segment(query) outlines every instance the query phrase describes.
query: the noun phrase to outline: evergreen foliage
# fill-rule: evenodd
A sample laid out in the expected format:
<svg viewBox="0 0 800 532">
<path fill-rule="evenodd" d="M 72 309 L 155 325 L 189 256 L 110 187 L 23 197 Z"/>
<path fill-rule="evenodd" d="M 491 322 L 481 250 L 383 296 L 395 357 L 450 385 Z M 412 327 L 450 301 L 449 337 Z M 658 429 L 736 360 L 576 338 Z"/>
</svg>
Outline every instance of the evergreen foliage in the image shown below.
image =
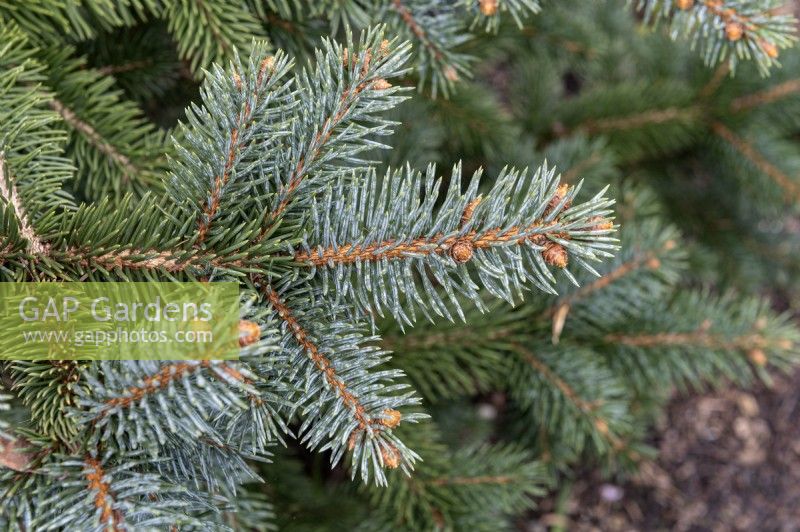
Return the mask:
<svg viewBox="0 0 800 532">
<path fill-rule="evenodd" d="M 735 69 L 739 60 L 753 58 L 764 75 L 775 62 L 780 49 L 790 46 L 795 40 L 793 19 L 790 15 L 779 13 L 778 9 L 783 4 L 776 0 L 742 0 L 738 1 L 700 0 L 639 0 L 637 6 L 644 14 L 645 20 L 657 22 L 662 19 L 668 19 L 671 35 L 689 39 L 694 47 L 698 48 L 706 63 L 712 66 L 720 62 L 727 61 L 731 69 Z"/>
<path fill-rule="evenodd" d="M 674 390 L 747 383 L 798 363 L 800 332 L 792 319 L 800 305 L 796 212 L 800 191 L 800 55 L 792 48 L 798 23 L 773 0 L 539 1 L 533 0 L 341 0 L 311 1 L 0 0 L 0 281 L 236 281 L 241 286 L 240 357 L 230 361 L 8 361 L 0 364 L 0 528 L 11 530 L 233 529 L 497 530 L 534 507 L 537 498 L 569 476 L 575 464 L 601 465 L 611 475 L 623 475 L 652 456 L 645 437 L 652 418 Z"/>
</svg>

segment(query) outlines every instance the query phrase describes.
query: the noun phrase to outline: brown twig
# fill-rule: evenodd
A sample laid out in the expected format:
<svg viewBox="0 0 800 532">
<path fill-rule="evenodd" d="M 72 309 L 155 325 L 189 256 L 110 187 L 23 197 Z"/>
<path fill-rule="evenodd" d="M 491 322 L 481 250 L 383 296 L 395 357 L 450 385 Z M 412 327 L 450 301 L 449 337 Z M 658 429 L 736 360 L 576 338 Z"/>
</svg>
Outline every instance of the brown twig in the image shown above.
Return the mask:
<svg viewBox="0 0 800 532">
<path fill-rule="evenodd" d="M 626 452 L 631 459 L 638 460 L 641 456 L 635 451 L 627 448 L 627 444 L 611 431 L 607 420 L 598 413 L 598 404 L 583 399 L 569 384 L 556 374 L 542 361 L 522 345 L 512 342 L 513 349 L 529 364 L 562 393 L 566 399 L 574 405 L 579 411 L 590 419 L 598 433 L 606 440 L 615 452 Z"/>
<path fill-rule="evenodd" d="M 655 125 L 681 119 L 690 120 L 699 115 L 701 111 L 699 107 L 695 106 L 684 108 L 680 108 L 672 107 L 664 109 L 648 110 L 643 112 L 622 117 L 614 117 L 589 121 L 575 129 L 583 129 L 591 134 L 613 131 L 625 130 L 637 128 L 649 125 Z"/>
<path fill-rule="evenodd" d="M 723 124 L 719 122 L 713 122 L 712 127 L 713 131 L 720 137 L 726 141 L 746 158 L 752 162 L 759 170 L 771 178 L 787 195 L 786 202 L 795 202 L 800 200 L 800 186 L 796 183 L 786 174 L 780 169 L 769 161 L 751 144 L 737 135 Z"/>
<path fill-rule="evenodd" d="M 114 532 L 121 532 L 125 529 L 122 511 L 113 509 L 113 496 L 110 490 L 110 485 L 105 479 L 105 473 L 100 462 L 96 459 L 87 455 L 84 461 L 87 469 L 86 475 L 89 489 L 96 491 L 94 502 L 95 507 L 101 511 L 100 517 L 102 522 L 107 525 L 106 531 Z"/>
<path fill-rule="evenodd" d="M 733 350 L 747 350 L 774 347 L 785 349 L 793 348 L 791 341 L 786 339 L 770 340 L 757 333 L 731 337 L 711 334 L 703 327 L 695 331 L 689 332 L 667 332 L 635 335 L 619 334 L 610 334 L 603 337 L 606 342 L 624 345 L 631 347 L 645 347 L 690 346 L 712 349 Z"/>
<path fill-rule="evenodd" d="M 751 94 L 735 98 L 731 104 L 731 109 L 735 112 L 745 111 L 761 105 L 771 103 L 790 96 L 800 92 L 800 79 L 794 79 L 779 84 L 764 90 Z"/>
<path fill-rule="evenodd" d="M 127 183 L 137 175 L 139 171 L 127 156 L 123 154 L 115 147 L 103 139 L 97 131 L 89 124 L 81 120 L 72 110 L 56 99 L 52 99 L 49 103 L 52 109 L 62 116 L 65 122 L 77 131 L 81 132 L 89 141 L 94 146 L 122 168 L 122 176 L 123 182 Z"/>
<path fill-rule="evenodd" d="M 370 424 L 364 407 L 356 396 L 350 392 L 348 387 L 338 375 L 328 358 L 324 355 L 310 338 L 306 330 L 302 327 L 286 304 L 280 298 L 272 288 L 266 286 L 265 293 L 267 298 L 294 337 L 297 342 L 304 350 L 315 366 L 323 375 L 327 383 L 336 393 L 351 412 L 358 423 L 360 429 L 366 429 Z"/>
<path fill-rule="evenodd" d="M 491 484 L 498 485 L 508 484 L 517 480 L 517 477 L 509 475 L 497 475 L 493 476 L 458 477 L 446 477 L 433 479 L 427 482 L 430 485 L 436 486 L 469 485 Z"/>
<path fill-rule="evenodd" d="M 115 408 L 127 408 L 144 397 L 166 389 L 169 384 L 201 369 L 213 367 L 211 361 L 203 360 L 195 364 L 187 362 L 176 363 L 164 366 L 155 374 L 145 377 L 142 385 L 129 388 L 127 396 L 111 398 L 105 402 L 105 407 L 101 410 L 96 419 L 102 418 Z M 218 367 L 230 377 L 238 382 L 247 383 L 243 375 L 236 368 L 223 364 Z"/>
<path fill-rule="evenodd" d="M 566 237 L 561 233 L 540 232 L 534 235 L 528 235 L 533 230 L 550 228 L 555 224 L 543 225 L 540 221 L 525 227 L 515 226 L 507 230 L 498 227 L 479 233 L 473 230 L 461 237 L 453 236 L 444 239 L 439 235 L 430 238 L 420 237 L 401 244 L 391 240 L 365 246 L 357 245 L 345 245 L 326 248 L 320 251 L 303 252 L 295 255 L 293 260 L 319 267 L 331 264 L 348 264 L 360 261 L 375 261 L 401 258 L 409 254 L 420 255 L 443 254 L 448 252 L 459 242 L 469 242 L 474 249 L 483 249 L 510 242 L 521 244 L 527 240 L 537 239 L 537 244 L 545 244 L 549 238 Z"/>
<path fill-rule="evenodd" d="M 104 75 L 111 75 L 133 71 L 149 66 L 154 62 L 150 59 L 141 59 L 143 60 L 131 61 L 126 63 L 114 65 L 106 65 L 97 69 L 98 72 Z"/>
<path fill-rule="evenodd" d="M 18 221 L 21 235 L 28 241 L 28 248 L 31 253 L 36 254 L 46 253 L 50 246 L 44 242 L 39 238 L 30 222 L 29 218 L 15 187 L 10 174 L 6 168 L 5 154 L 0 151 L 0 195 L 5 200 L 6 204 L 11 206 L 14 210 Z"/>
<path fill-rule="evenodd" d="M 429 49 L 436 60 L 441 60 L 443 57 L 443 53 L 430 39 L 425 31 L 416 20 L 408 7 L 403 4 L 402 0 L 392 0 L 392 5 L 408 28 L 422 43 L 425 47 Z"/>
</svg>

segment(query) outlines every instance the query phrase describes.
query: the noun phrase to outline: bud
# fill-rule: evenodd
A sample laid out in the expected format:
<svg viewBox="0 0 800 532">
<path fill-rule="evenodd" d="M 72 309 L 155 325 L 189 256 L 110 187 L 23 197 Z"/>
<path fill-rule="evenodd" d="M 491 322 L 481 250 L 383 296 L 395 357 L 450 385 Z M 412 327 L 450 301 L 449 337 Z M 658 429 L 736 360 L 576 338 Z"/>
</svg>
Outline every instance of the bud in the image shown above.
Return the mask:
<svg viewBox="0 0 800 532">
<path fill-rule="evenodd" d="M 766 41 L 760 41 L 760 45 L 762 49 L 770 58 L 774 59 L 778 57 L 779 53 L 778 49 L 773 43 Z"/>
<path fill-rule="evenodd" d="M 751 362 L 757 366 L 762 367 L 767 364 L 767 357 L 763 350 L 757 348 L 752 350 L 748 353 L 748 357 Z"/>
<path fill-rule="evenodd" d="M 453 66 L 449 65 L 444 69 L 444 77 L 450 81 L 454 82 L 459 80 L 459 76 L 456 70 Z"/>
<path fill-rule="evenodd" d="M 545 215 L 547 215 L 551 212 L 561 203 L 565 196 L 569 193 L 570 189 L 569 185 L 565 183 L 558 186 L 556 191 L 554 195 L 551 199 L 545 211 Z M 571 201 L 567 201 L 563 207 L 563 211 L 571 207 L 572 203 Z"/>
<path fill-rule="evenodd" d="M 568 264 L 568 254 L 565 248 L 561 245 L 551 241 L 545 248 L 542 255 L 546 263 L 549 265 L 564 269 Z"/>
<path fill-rule="evenodd" d="M 788 350 L 794 349 L 794 344 L 792 340 L 788 339 L 782 339 L 777 342 L 777 345 L 779 349 Z"/>
<path fill-rule="evenodd" d="M 479 5 L 481 13 L 486 16 L 492 16 L 496 14 L 498 7 L 498 0 L 479 0 Z"/>
<path fill-rule="evenodd" d="M 608 231 L 613 229 L 614 225 L 612 221 L 599 216 L 595 216 L 587 220 L 592 224 L 590 228 L 593 231 Z"/>
<path fill-rule="evenodd" d="M 458 263 L 464 263 L 470 260 L 473 255 L 473 244 L 467 240 L 459 240 L 450 248 L 450 254 L 454 261 Z"/>
<path fill-rule="evenodd" d="M 384 466 L 390 469 L 395 469 L 400 466 L 400 461 L 401 457 L 399 451 L 391 444 L 387 444 L 387 446 L 381 448 L 381 454 L 383 461 Z"/>
<path fill-rule="evenodd" d="M 744 29 L 741 23 L 737 22 L 730 22 L 726 24 L 725 31 L 728 40 L 735 42 L 741 39 L 744 33 Z"/>
<path fill-rule="evenodd" d="M 239 343 L 240 347 L 246 347 L 258 341 L 261 335 L 261 331 L 259 325 L 254 322 L 246 320 L 240 320 L 238 325 L 239 339 Z"/>
<path fill-rule="evenodd" d="M 383 414 L 387 417 L 381 420 L 381 424 L 386 427 L 391 428 L 395 428 L 400 424 L 402 416 L 400 412 L 396 410 L 392 409 L 384 409 Z"/>
<path fill-rule="evenodd" d="M 274 56 L 269 56 L 265 58 L 261 61 L 260 68 L 260 72 L 263 73 L 267 70 L 273 68 L 275 59 L 274 60 Z"/>
<path fill-rule="evenodd" d="M 466 205 L 461 217 L 460 222 L 460 226 L 462 227 L 471 220 L 472 217 L 475 210 L 482 200 L 482 197 L 478 196 Z"/>
</svg>

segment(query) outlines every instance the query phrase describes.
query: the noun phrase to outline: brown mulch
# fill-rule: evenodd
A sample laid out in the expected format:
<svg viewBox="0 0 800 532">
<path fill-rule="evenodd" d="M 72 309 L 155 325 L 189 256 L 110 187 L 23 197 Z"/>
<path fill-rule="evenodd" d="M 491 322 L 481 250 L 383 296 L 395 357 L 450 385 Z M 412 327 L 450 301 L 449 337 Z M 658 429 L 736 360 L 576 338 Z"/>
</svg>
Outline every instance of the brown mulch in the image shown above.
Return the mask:
<svg viewBox="0 0 800 532">
<path fill-rule="evenodd" d="M 653 445 L 660 451 L 655 461 L 644 465 L 636 477 L 620 483 L 612 483 L 593 473 L 576 481 L 560 505 L 556 495 L 542 504 L 538 518 L 531 521 L 524 528 L 531 531 L 543 530 L 553 526 L 567 530 L 633 530 L 726 531 L 731 530 L 800 531 L 800 372 L 792 376 L 777 376 L 772 388 L 760 386 L 748 391 L 732 389 L 696 396 L 674 398 L 657 429 Z"/>
</svg>

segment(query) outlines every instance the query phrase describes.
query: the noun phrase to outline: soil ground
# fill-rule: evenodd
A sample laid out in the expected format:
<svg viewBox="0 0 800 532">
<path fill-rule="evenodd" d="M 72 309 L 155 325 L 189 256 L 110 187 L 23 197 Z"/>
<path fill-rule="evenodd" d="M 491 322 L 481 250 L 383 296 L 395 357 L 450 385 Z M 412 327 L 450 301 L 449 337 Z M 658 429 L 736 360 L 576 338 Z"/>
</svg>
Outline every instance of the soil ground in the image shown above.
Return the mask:
<svg viewBox="0 0 800 532">
<path fill-rule="evenodd" d="M 610 483 L 594 473 L 582 476 L 572 487 L 566 499 L 551 498 L 541 505 L 539 517 L 521 527 L 532 532 L 552 528 L 583 531 L 603 530 L 754 531 L 800 531 L 800 371 L 792 376 L 776 376 L 772 388 L 760 386 L 748 391 L 730 389 L 708 394 L 674 398 L 654 434 L 652 444 L 660 452 L 654 462 L 645 464 L 637 476 L 622 483 Z"/>
</svg>

